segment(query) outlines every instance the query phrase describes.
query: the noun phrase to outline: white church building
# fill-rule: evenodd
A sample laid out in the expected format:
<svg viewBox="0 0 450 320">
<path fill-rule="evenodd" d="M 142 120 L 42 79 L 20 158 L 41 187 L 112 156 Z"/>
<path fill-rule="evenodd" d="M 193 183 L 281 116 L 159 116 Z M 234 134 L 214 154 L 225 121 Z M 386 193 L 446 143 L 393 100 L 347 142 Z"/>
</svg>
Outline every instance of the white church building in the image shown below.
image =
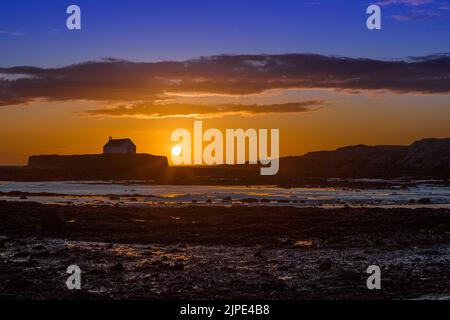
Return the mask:
<svg viewBox="0 0 450 320">
<path fill-rule="evenodd" d="M 129 138 L 123 139 L 114 139 L 110 137 L 108 142 L 104 145 L 103 150 L 103 154 L 135 154 L 136 152 L 136 145 Z"/>
</svg>

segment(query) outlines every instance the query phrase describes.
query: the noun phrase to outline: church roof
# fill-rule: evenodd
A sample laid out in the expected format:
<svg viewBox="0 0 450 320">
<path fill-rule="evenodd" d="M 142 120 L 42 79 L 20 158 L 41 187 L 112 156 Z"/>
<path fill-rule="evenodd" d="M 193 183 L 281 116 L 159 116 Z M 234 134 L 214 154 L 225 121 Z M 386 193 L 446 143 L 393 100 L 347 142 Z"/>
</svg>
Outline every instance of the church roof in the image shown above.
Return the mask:
<svg viewBox="0 0 450 320">
<path fill-rule="evenodd" d="M 125 139 L 111 139 L 106 143 L 104 147 L 119 147 L 124 145 L 131 144 L 134 146 L 135 146 L 131 139 L 127 138 Z"/>
</svg>

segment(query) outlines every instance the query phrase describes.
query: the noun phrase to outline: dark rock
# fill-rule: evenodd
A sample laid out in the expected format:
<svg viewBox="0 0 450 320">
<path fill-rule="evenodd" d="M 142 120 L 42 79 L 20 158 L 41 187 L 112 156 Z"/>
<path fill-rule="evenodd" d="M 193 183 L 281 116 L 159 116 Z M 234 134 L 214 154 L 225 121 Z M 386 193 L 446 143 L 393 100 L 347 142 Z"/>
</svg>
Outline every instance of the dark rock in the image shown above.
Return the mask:
<svg viewBox="0 0 450 320">
<path fill-rule="evenodd" d="M 36 260 L 32 259 L 29 260 L 24 263 L 24 266 L 29 267 L 34 267 L 39 263 Z"/>
<path fill-rule="evenodd" d="M 165 263 L 159 260 L 154 260 L 156 261 L 152 261 L 151 264 L 151 265 L 160 266 Z"/>
<path fill-rule="evenodd" d="M 91 300 L 92 296 L 92 294 L 87 291 L 83 290 L 72 290 L 71 293 L 70 299 L 77 301 L 82 301 Z"/>
<path fill-rule="evenodd" d="M 263 257 L 263 254 L 261 250 L 257 250 L 259 251 L 255 252 L 254 257 L 261 258 Z"/>
<path fill-rule="evenodd" d="M 254 198 L 245 198 L 241 200 L 241 202 L 246 203 L 257 203 L 258 201 L 258 199 Z"/>
<path fill-rule="evenodd" d="M 23 252 L 19 252 L 14 255 L 15 258 L 27 258 L 29 255 L 29 253 L 25 251 L 21 251 Z"/>
<path fill-rule="evenodd" d="M 264 283 L 261 285 L 261 289 L 264 290 L 283 290 L 288 286 L 282 281 L 272 281 Z"/>
<path fill-rule="evenodd" d="M 29 199 L 24 195 L 20 196 L 21 201 L 22 200 L 24 200 Z"/>
<path fill-rule="evenodd" d="M 88 275 L 102 275 L 106 274 L 106 271 L 102 269 L 92 269 L 88 271 L 85 273 Z M 114 271 L 113 269 L 112 271 Z"/>
<path fill-rule="evenodd" d="M 382 287 L 386 286 L 387 287 L 394 287 L 396 285 L 396 281 L 392 279 L 386 278 L 387 279 L 382 279 Z"/>
<path fill-rule="evenodd" d="M 163 270 L 171 269 L 172 267 L 172 265 L 168 263 L 161 261 L 157 261 L 159 262 L 151 263 L 158 266 L 158 269 Z"/>
<path fill-rule="evenodd" d="M 118 263 L 113 266 L 109 268 L 111 269 L 108 270 L 115 272 L 121 272 L 125 271 L 125 269 L 123 265 L 124 264 Z"/>
<path fill-rule="evenodd" d="M 27 279 L 26 279 L 19 277 L 18 277 L 7 282 L 5 288 L 8 290 L 20 290 L 33 289 L 37 287 L 37 285 L 33 282 Z"/>
<path fill-rule="evenodd" d="M 420 204 L 431 204 L 431 199 L 427 198 L 422 198 L 418 200 L 417 203 Z"/>
<path fill-rule="evenodd" d="M 173 264 L 170 267 L 171 270 L 177 271 L 181 271 L 185 269 L 185 267 L 183 263 L 181 262 L 177 262 Z"/>
<path fill-rule="evenodd" d="M 328 259 L 324 261 L 319 265 L 319 270 L 322 271 L 326 271 L 331 270 L 331 269 L 333 265 L 331 261 L 331 260 Z"/>
<path fill-rule="evenodd" d="M 431 250 L 425 250 L 420 253 L 423 255 L 442 255 L 442 253 L 436 250 L 435 250 L 429 249 Z"/>
<path fill-rule="evenodd" d="M 355 256 L 351 259 L 354 261 L 366 261 L 367 259 L 365 257 L 361 256 Z"/>
<path fill-rule="evenodd" d="M 349 281 L 356 282 L 361 280 L 361 274 L 355 271 L 349 270 L 345 270 L 340 273 L 340 277 L 344 280 Z"/>
<path fill-rule="evenodd" d="M 289 238 L 279 238 L 280 243 L 283 244 L 288 245 L 292 245 L 296 242 L 295 241 Z"/>
<path fill-rule="evenodd" d="M 221 270 L 225 272 L 235 272 L 235 269 L 229 266 L 224 266 Z"/>
<path fill-rule="evenodd" d="M 42 215 L 42 221 L 44 230 L 49 231 L 61 231 L 64 229 L 65 225 L 65 221 L 64 212 L 62 211 L 51 211 L 43 214 Z"/>
<path fill-rule="evenodd" d="M 35 258 L 43 258 L 50 257 L 51 255 L 51 253 L 47 250 L 44 251 L 36 253 L 35 252 L 32 256 Z"/>
<path fill-rule="evenodd" d="M 170 254 L 179 253 L 181 252 L 181 250 L 175 247 L 171 247 L 167 249 L 166 252 L 167 253 L 172 253 Z"/>
<path fill-rule="evenodd" d="M 153 249 L 149 249 L 144 252 L 142 254 L 146 256 L 153 256 L 154 254 L 151 250 Z"/>
</svg>

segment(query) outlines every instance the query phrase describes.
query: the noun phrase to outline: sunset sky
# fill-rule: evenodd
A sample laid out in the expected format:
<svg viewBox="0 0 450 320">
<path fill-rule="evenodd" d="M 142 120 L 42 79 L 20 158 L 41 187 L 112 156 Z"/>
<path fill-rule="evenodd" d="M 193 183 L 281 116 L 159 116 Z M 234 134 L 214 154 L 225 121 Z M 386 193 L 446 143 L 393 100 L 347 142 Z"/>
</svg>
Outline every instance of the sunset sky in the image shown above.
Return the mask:
<svg viewBox="0 0 450 320">
<path fill-rule="evenodd" d="M 108 137 L 131 138 L 141 153 L 168 155 L 173 145 L 170 141 L 171 132 L 177 128 L 192 129 L 194 119 L 203 119 L 204 128 L 280 128 L 280 155 L 299 155 L 308 152 L 355 144 L 407 144 L 426 137 L 450 137 L 450 1 L 429 0 L 333 1 L 316 0 L 298 1 L 263 0 L 191 1 L 113 1 L 54 1 L 0 1 L 0 165 L 25 164 L 30 154 L 71 154 L 100 153 Z M 366 28 L 366 7 L 377 2 L 382 9 L 382 31 L 371 31 Z M 82 13 L 82 30 L 70 31 L 66 29 L 66 7 L 71 4 L 80 5 Z"/>
</svg>

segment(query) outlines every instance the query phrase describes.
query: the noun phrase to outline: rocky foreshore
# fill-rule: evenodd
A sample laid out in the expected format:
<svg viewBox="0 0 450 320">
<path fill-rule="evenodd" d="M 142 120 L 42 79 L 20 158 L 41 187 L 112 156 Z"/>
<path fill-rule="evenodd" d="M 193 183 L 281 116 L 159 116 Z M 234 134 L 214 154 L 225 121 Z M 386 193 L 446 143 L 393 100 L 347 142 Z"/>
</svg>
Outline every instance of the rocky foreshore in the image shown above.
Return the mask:
<svg viewBox="0 0 450 320">
<path fill-rule="evenodd" d="M 450 293 L 450 209 L 397 209 L 355 208 L 325 209 L 280 207 L 275 210 L 264 207 L 243 207 L 130 208 L 44 205 L 28 202 L 0 202 L 0 298 L 6 299 L 233 299 L 435 299 L 448 297 Z M 73 291 L 66 289 L 67 266 L 77 264 L 82 269 L 82 289 Z M 368 290 L 366 286 L 366 268 L 374 264 L 380 266 L 382 274 L 382 290 Z"/>
</svg>

